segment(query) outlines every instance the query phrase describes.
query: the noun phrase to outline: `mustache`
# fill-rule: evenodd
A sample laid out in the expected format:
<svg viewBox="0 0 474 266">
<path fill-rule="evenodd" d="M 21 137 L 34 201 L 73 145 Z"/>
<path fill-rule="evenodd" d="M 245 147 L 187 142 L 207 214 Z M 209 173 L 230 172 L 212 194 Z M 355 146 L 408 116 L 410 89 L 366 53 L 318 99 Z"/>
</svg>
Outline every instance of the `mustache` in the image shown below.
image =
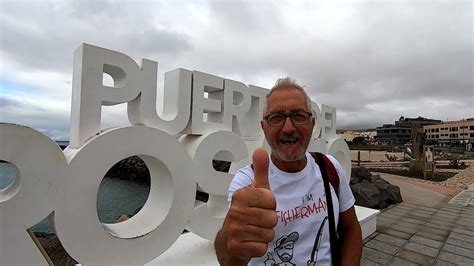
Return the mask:
<svg viewBox="0 0 474 266">
<path fill-rule="evenodd" d="M 297 133 L 288 134 L 284 133 L 281 133 L 279 136 L 280 140 L 282 138 L 301 138 L 301 136 Z"/>
<path fill-rule="evenodd" d="M 289 253 L 285 252 L 286 253 L 281 254 L 281 257 L 285 257 L 285 256 L 289 257 L 293 256 Z"/>
</svg>

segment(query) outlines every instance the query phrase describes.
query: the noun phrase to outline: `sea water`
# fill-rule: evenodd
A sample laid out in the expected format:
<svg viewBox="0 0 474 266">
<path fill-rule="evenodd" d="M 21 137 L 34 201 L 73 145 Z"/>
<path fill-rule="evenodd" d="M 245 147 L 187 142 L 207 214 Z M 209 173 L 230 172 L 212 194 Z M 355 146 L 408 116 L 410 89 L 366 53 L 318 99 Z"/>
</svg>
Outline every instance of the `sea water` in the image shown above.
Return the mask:
<svg viewBox="0 0 474 266">
<path fill-rule="evenodd" d="M 0 191 L 9 185 L 14 179 L 16 175 L 16 169 L 14 165 L 8 163 L 0 162 Z"/>
<path fill-rule="evenodd" d="M 113 223 L 117 217 L 122 214 L 133 214 L 137 208 L 142 207 L 147 200 L 150 188 L 149 184 L 136 183 L 130 181 L 113 178 L 103 178 L 98 190 L 97 199 L 97 209 L 99 220 L 103 223 Z M 14 181 L 17 169 L 12 164 L 0 162 L 0 191 L 6 187 Z M 47 217 L 43 220 L 31 228 L 36 232 L 55 233 L 49 224 Z"/>
</svg>

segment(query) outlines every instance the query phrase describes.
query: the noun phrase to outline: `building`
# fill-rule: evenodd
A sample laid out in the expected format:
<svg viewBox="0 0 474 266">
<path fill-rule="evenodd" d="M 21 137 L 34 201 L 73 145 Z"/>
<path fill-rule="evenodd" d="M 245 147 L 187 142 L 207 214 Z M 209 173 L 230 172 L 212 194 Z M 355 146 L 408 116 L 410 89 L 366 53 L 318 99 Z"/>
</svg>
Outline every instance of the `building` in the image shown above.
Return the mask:
<svg viewBox="0 0 474 266">
<path fill-rule="evenodd" d="M 358 132 L 350 130 L 336 130 L 336 134 L 341 136 L 346 142 L 352 142 L 353 139 L 358 136 Z"/>
<path fill-rule="evenodd" d="M 430 119 L 422 117 L 414 118 L 406 118 L 402 116 L 393 124 L 385 124 L 381 127 L 376 127 L 378 142 L 382 144 L 405 144 L 411 142 L 411 129 L 413 124 L 417 124 L 422 126 L 427 125 L 440 124 L 441 120 Z"/>
<path fill-rule="evenodd" d="M 373 130 L 337 130 L 336 133 L 341 136 L 342 136 L 345 141 L 348 142 L 352 142 L 354 138 L 358 137 L 362 137 L 369 141 L 373 141 L 376 137 L 377 136 L 377 132 L 376 131 L 372 129 Z"/>
<path fill-rule="evenodd" d="M 463 120 L 442 122 L 444 123 L 433 125 L 429 125 L 423 126 L 423 129 L 426 134 L 426 140 L 432 140 L 440 142 L 449 143 L 459 142 L 462 143 L 474 143 L 474 118 L 469 118 Z"/>
</svg>

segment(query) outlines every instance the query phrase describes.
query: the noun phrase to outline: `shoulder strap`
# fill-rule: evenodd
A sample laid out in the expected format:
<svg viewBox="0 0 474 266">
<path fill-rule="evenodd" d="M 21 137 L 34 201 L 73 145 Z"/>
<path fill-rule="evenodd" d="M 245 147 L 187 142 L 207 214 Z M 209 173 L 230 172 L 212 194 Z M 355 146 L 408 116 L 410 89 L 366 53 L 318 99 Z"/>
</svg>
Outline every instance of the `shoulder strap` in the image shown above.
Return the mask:
<svg viewBox="0 0 474 266">
<path fill-rule="evenodd" d="M 339 247 L 336 229 L 334 211 L 332 198 L 329 185 L 329 181 L 327 165 L 324 155 L 320 153 L 316 153 L 313 155 L 317 162 L 321 172 L 325 191 L 327 203 L 329 225 L 331 254 L 332 261 L 332 265 L 340 265 L 340 259 L 338 251 Z M 331 166 L 332 164 L 330 161 L 329 163 Z"/>
<path fill-rule="evenodd" d="M 326 168 L 328 174 L 328 178 L 329 182 L 333 187 L 335 191 L 337 196 L 338 196 L 339 188 L 339 177 L 336 168 L 328 157 L 320 153 L 314 152 L 310 152 L 315 161 L 322 170 L 321 165 L 322 164 L 324 164 Z M 321 154 L 322 160 L 318 158 L 317 154 Z"/>
</svg>

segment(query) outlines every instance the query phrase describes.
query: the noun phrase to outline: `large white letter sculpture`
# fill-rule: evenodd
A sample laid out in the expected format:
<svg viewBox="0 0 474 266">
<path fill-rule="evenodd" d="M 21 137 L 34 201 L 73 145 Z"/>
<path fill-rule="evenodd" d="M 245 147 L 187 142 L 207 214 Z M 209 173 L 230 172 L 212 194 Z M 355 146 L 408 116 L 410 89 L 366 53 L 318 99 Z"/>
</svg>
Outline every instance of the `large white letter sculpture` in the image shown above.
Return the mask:
<svg viewBox="0 0 474 266">
<path fill-rule="evenodd" d="M 249 163 L 252 151 L 259 146 L 269 148 L 259 127 L 266 89 L 196 71 L 178 69 L 165 74 L 163 114 L 160 118 L 156 111 L 156 90 L 157 62 L 143 59 L 140 65 L 124 54 L 83 43 L 75 52 L 73 84 L 70 145 L 63 151 L 51 140 L 35 130 L 19 125 L 0 123 L 0 159 L 14 164 L 19 172 L 13 183 L 0 192 L 0 264 L 46 264 L 45 260 L 25 230 L 49 216 L 58 237 L 65 249 L 74 259 L 83 264 L 145 264 L 159 256 L 173 244 L 185 228 L 211 241 L 222 224 L 228 206 L 226 198 L 227 190 L 236 169 Z M 144 160 L 151 174 L 151 184 L 149 198 L 139 213 L 125 222 L 114 224 L 101 224 L 96 211 L 97 191 L 104 175 L 118 161 L 137 154 Z M 313 113 L 317 121 L 309 150 L 335 155 L 349 176 L 351 170 L 349 149 L 345 142 L 335 134 L 336 108 L 313 103 Z M 128 116 L 131 126 L 100 130 L 101 106 L 128 103 Z M 230 173 L 217 172 L 211 165 L 214 159 L 232 162 Z M 206 203 L 195 200 L 196 190 L 208 193 L 210 198 Z M 105 72 L 114 79 L 114 87 L 103 86 L 102 78 Z"/>
</svg>

